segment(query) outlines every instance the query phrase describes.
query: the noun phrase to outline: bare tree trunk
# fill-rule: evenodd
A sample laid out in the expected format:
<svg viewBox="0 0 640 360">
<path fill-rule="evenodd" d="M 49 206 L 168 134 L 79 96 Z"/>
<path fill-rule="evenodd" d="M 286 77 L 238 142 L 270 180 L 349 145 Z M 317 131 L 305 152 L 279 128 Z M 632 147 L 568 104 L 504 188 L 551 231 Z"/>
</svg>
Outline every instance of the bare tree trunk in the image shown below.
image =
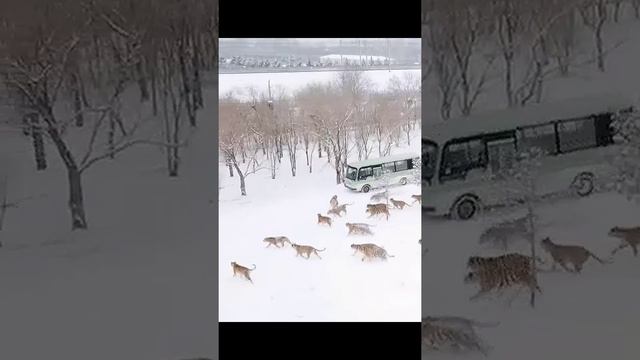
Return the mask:
<svg viewBox="0 0 640 360">
<path fill-rule="evenodd" d="M 605 72 L 605 61 L 604 57 L 605 57 L 603 41 L 602 34 L 603 26 L 598 26 L 598 27 L 595 32 L 595 36 L 597 56 L 597 64 L 599 71 L 604 72 Z"/>
<path fill-rule="evenodd" d="M 84 124 L 83 106 L 82 100 L 81 89 L 78 72 L 75 71 L 71 73 L 71 87 L 75 117 L 75 125 L 78 127 L 82 127 Z"/>
<path fill-rule="evenodd" d="M 81 229 L 87 229 L 86 214 L 85 214 L 83 193 L 81 173 L 75 168 L 68 168 L 69 192 L 70 190 L 69 202 L 69 206 L 72 219 L 72 230 Z"/>
<path fill-rule="evenodd" d="M 37 171 L 45 170 L 47 167 L 46 154 L 45 150 L 41 124 L 40 123 L 40 118 L 37 113 L 33 113 L 27 115 L 31 127 L 30 132 L 33 142 L 34 151 L 36 166 Z"/>
<path fill-rule="evenodd" d="M 54 119 L 52 110 L 50 108 L 46 110 L 45 121 L 47 124 L 47 132 L 57 149 L 67 170 L 69 190 L 69 199 L 68 204 L 72 220 L 72 230 L 83 229 L 88 228 L 84 206 L 83 192 L 81 174 L 74 158 L 66 144 L 60 135 Z"/>
<path fill-rule="evenodd" d="M 158 92 L 157 85 L 157 73 L 156 66 L 151 66 L 150 72 L 151 76 L 151 95 L 152 101 L 153 115 L 156 116 L 158 115 L 158 111 L 157 96 Z"/>
<path fill-rule="evenodd" d="M 135 68 L 136 76 L 137 74 L 138 85 L 140 92 L 140 97 L 142 102 L 149 100 L 149 91 L 147 83 L 147 78 L 145 68 L 143 61 L 144 57 L 136 63 Z"/>
<path fill-rule="evenodd" d="M 242 172 L 237 163 L 237 161 L 232 161 L 232 163 L 235 168 L 237 173 L 240 180 L 240 182 L 241 196 L 245 196 L 247 195 L 245 177 L 244 173 Z"/>
</svg>

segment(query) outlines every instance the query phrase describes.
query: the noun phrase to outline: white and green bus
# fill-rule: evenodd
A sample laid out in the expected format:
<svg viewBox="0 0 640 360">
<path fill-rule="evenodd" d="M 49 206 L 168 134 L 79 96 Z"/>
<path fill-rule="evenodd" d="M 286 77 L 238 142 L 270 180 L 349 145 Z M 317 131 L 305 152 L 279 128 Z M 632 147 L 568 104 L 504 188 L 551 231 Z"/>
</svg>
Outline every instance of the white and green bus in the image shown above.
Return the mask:
<svg viewBox="0 0 640 360">
<path fill-rule="evenodd" d="M 470 219 L 482 208 L 503 205 L 512 200 L 506 192 L 495 191 L 495 189 L 506 189 L 511 186 L 509 177 L 488 175 L 499 175 L 511 167 L 519 154 L 533 147 L 541 149 L 545 153 L 535 186 L 542 196 L 563 192 L 568 190 L 586 197 L 600 184 L 604 184 L 614 170 L 610 165 L 610 159 L 618 152 L 617 139 L 612 123 L 614 114 L 634 111 L 631 100 L 617 94 L 607 94 L 532 105 L 526 107 L 486 112 L 423 127 L 422 156 L 423 210 L 436 215 L 450 215 L 459 219 Z"/>
<path fill-rule="evenodd" d="M 419 175 L 420 157 L 416 154 L 404 154 L 400 155 L 395 155 L 349 163 L 347 165 L 344 186 L 352 190 L 366 193 L 373 189 L 384 187 L 397 184 L 405 185 Z"/>
</svg>

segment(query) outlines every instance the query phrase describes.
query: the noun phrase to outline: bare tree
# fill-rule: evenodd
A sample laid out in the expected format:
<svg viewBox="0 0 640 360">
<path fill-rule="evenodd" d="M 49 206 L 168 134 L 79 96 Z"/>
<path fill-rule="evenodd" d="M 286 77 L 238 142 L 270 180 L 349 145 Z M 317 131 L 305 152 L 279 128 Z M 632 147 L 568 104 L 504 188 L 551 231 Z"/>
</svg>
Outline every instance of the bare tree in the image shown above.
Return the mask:
<svg viewBox="0 0 640 360">
<path fill-rule="evenodd" d="M 37 123 L 36 134 L 42 134 L 54 147 L 66 168 L 69 191 L 68 204 L 72 220 L 72 229 L 87 229 L 82 182 L 82 174 L 96 163 L 113 158 L 119 153 L 139 144 L 153 144 L 167 147 L 175 151 L 183 145 L 173 141 L 168 144 L 156 138 L 154 122 L 144 116 L 123 117 L 121 99 L 131 84 L 139 83 L 141 70 L 140 63 L 144 58 L 143 44 L 153 43 L 148 31 L 153 28 L 154 40 L 168 33 L 154 30 L 167 27 L 167 19 L 152 1 L 144 0 L 135 3 L 127 0 L 105 1 L 64 0 L 44 5 L 33 0 L 4 2 L 0 7 L 0 22 L 6 27 L 20 31 L 0 32 L 0 71 L 6 83 L 21 100 L 23 113 L 31 114 L 32 126 Z M 40 148 L 39 140 L 34 138 L 35 148 Z M 70 104 L 71 113 L 65 110 Z M 142 7 L 148 12 L 143 15 Z"/>
<path fill-rule="evenodd" d="M 603 34 L 604 26 L 606 23 L 608 15 L 608 5 L 607 0 L 587 0 L 579 9 L 585 26 L 592 32 L 594 38 L 596 55 L 595 55 L 598 71 L 605 72 L 605 54 Z"/>
<path fill-rule="evenodd" d="M 330 160 L 336 172 L 336 183 L 339 184 L 343 181 L 343 171 L 344 163 L 346 159 L 345 154 L 348 150 L 345 141 L 349 128 L 350 120 L 355 110 L 348 99 L 344 99 L 341 95 L 341 91 L 333 85 L 312 84 L 300 92 L 299 99 L 305 103 L 306 111 L 312 122 L 315 133 L 321 143 L 324 143 L 330 149 L 331 155 Z"/>
<path fill-rule="evenodd" d="M 640 0 L 630 0 L 631 5 L 633 9 L 634 15 L 636 19 L 640 19 Z"/>
<path fill-rule="evenodd" d="M 260 150 L 259 146 L 250 146 L 248 152 L 249 158 L 241 169 L 238 154 L 241 144 L 248 142 L 251 125 L 248 120 L 249 116 L 248 111 L 243 109 L 242 105 L 230 99 L 227 99 L 219 103 L 220 124 L 219 129 L 220 151 L 235 169 L 240 182 L 241 196 L 247 196 L 246 183 L 246 178 L 262 169 L 261 162 L 258 155 Z"/>
<path fill-rule="evenodd" d="M 458 6 L 451 9 L 447 37 L 450 43 L 455 63 L 458 69 L 459 83 L 458 105 L 463 116 L 469 115 L 479 96 L 484 90 L 491 68 L 496 57 L 493 53 L 480 53 L 482 42 L 487 34 L 487 15 L 484 7 L 472 1 L 466 2 L 462 0 L 451 2 Z M 478 61 L 472 61 L 478 57 Z"/>
<path fill-rule="evenodd" d="M 402 104 L 402 113 L 406 124 L 402 126 L 406 136 L 407 144 L 411 146 L 411 135 L 419 116 L 417 111 L 420 100 L 420 79 L 411 73 L 405 73 L 402 78 L 394 75 L 389 82 L 389 90 Z"/>
</svg>

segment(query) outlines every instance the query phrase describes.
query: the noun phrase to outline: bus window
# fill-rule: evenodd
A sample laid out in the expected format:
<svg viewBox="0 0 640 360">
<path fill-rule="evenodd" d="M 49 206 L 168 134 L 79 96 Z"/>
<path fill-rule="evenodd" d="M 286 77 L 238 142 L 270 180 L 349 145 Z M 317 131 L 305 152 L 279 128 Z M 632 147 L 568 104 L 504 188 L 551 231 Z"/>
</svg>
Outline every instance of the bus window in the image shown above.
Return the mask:
<svg viewBox="0 0 640 360">
<path fill-rule="evenodd" d="M 372 169 L 373 177 L 376 178 L 380 177 L 382 174 L 382 167 L 381 165 L 377 165 L 370 168 Z"/>
<path fill-rule="evenodd" d="M 443 152 L 443 156 L 440 176 L 441 180 L 456 179 L 464 178 L 469 170 L 480 168 L 486 168 L 486 155 L 484 142 L 480 139 L 474 139 L 461 142 L 452 143 L 446 146 Z"/>
<path fill-rule="evenodd" d="M 545 154 L 549 154 L 553 155 L 557 153 L 555 130 L 555 124 L 545 124 L 543 125 L 528 127 L 521 129 L 517 132 L 519 147 L 523 150 L 534 148 L 538 148 Z"/>
<path fill-rule="evenodd" d="M 394 173 L 396 170 L 393 162 L 388 162 L 390 163 L 386 163 L 382 164 L 382 169 L 383 173 Z"/>
<path fill-rule="evenodd" d="M 395 164 L 396 171 L 403 171 L 408 170 L 408 162 L 407 160 L 404 160 L 400 161 L 396 161 Z"/>
<path fill-rule="evenodd" d="M 360 168 L 358 178 L 358 180 L 364 180 L 374 175 L 371 167 L 362 167 L 364 168 Z"/>
<path fill-rule="evenodd" d="M 560 143 L 559 142 L 561 152 L 569 152 L 597 146 L 594 118 L 592 117 L 583 119 L 563 121 L 558 124 L 558 132 Z"/>
</svg>

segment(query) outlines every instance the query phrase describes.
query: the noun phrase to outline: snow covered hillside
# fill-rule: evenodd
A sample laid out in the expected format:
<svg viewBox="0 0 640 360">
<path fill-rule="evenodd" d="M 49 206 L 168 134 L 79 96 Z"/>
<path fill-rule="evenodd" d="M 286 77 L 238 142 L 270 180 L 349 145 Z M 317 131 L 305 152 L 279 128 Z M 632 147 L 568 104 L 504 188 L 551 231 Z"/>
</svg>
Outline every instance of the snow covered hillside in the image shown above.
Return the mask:
<svg viewBox="0 0 640 360">
<path fill-rule="evenodd" d="M 156 147 L 144 146 L 134 147 L 118 155 L 114 161 L 106 161 L 87 172 L 84 178 L 86 208 L 89 230 L 70 232 L 66 171 L 54 149 L 47 144 L 49 169 L 36 173 L 31 140 L 19 132 L 0 131 L 0 153 L 11 160 L 13 167 L 8 176 L 8 202 L 24 200 L 15 208 L 8 208 L 0 236 L 0 287 L 2 291 L 0 298 L 0 358 L 20 360 L 39 359 L 181 359 L 199 357 L 217 358 L 217 336 L 215 283 L 211 281 L 215 273 L 215 164 L 215 149 L 210 141 L 218 126 L 213 120 L 215 107 L 211 105 L 199 113 L 200 127 L 182 153 L 181 174 L 178 178 L 168 178 L 166 168 L 166 158 Z M 218 97 L 214 88 L 204 92 L 208 105 Z"/>
<path fill-rule="evenodd" d="M 388 222 L 383 216 L 369 219 L 364 209 L 374 191 L 367 194 L 353 192 L 335 183 L 335 171 L 326 161 L 326 157 L 319 159 L 314 153 L 314 171 L 311 175 L 304 167 L 304 156 L 299 156 L 300 170 L 295 178 L 285 172 L 273 181 L 267 169 L 247 178 L 247 197 L 241 196 L 237 177 L 230 178 L 227 167 L 220 167 L 220 233 L 219 284 L 220 296 L 219 313 L 220 321 L 306 321 L 419 321 L 420 315 L 420 208 L 417 203 L 403 210 L 391 210 Z M 310 259 L 296 257 L 296 251 L 286 244 L 283 248 L 267 247 L 263 239 L 270 236 L 286 236 L 294 243 L 327 249 L 319 253 L 322 259 L 312 255 Z M 361 261 L 361 255 L 353 255 L 352 243 L 374 243 L 384 247 L 393 257 L 387 260 Z M 330 207 L 329 199 L 336 194 L 340 203 L 347 203 L 347 214 L 334 219 L 331 227 L 317 224 L 317 213 L 325 215 Z M 420 193 L 420 186 L 410 184 L 390 188 L 390 197 L 412 204 L 411 195 Z M 347 235 L 346 222 L 372 224 L 373 236 Z M 240 276 L 233 277 L 231 261 L 252 268 L 254 263 L 257 269 L 251 273 L 253 285 Z M 414 135 L 413 148 L 393 148 L 393 153 L 418 152 L 419 129 Z"/>
<path fill-rule="evenodd" d="M 424 246 L 430 250 L 423 256 L 422 316 L 459 316 L 485 322 L 499 322 L 499 326 L 475 329 L 477 333 L 492 349 L 486 357 L 479 353 L 459 354 L 423 350 L 423 359 L 486 359 L 507 360 L 572 359 L 595 360 L 610 358 L 629 360 L 638 358 L 637 338 L 640 333 L 637 328 L 640 318 L 636 309 L 640 296 L 637 280 L 640 275 L 640 257 L 634 257 L 630 248 L 622 249 L 611 258 L 612 263 L 603 265 L 592 259 L 588 260 L 581 274 L 574 274 L 561 270 L 540 272 L 537 279 L 543 292 L 537 295 L 535 308 L 530 308 L 528 289 L 523 289 L 510 306 L 509 302 L 516 290 L 507 290 L 499 297 L 489 297 L 474 302 L 468 299 L 478 291 L 478 284 L 465 284 L 463 280 L 468 270 L 465 262 L 472 255 L 488 256 L 503 254 L 503 250 L 478 244 L 480 236 L 485 229 L 498 222 L 524 215 L 524 209 L 517 208 L 488 213 L 480 218 L 466 222 L 423 216 Z M 617 194 L 599 193 L 585 198 L 561 199 L 547 202 L 535 209 L 540 227 L 536 242 L 548 236 L 556 243 L 583 246 L 601 258 L 608 259 L 621 240 L 607 235 L 613 226 L 629 227 L 640 226 L 640 206 Z M 619 22 L 608 20 L 603 32 L 607 51 L 605 72 L 600 72 L 593 62 L 576 65 L 567 77 L 551 76 L 545 80 L 543 102 L 612 92 L 623 93 L 635 99 L 640 93 L 635 69 L 640 58 L 640 22 L 634 18 L 630 7 L 627 3 Z M 485 110 L 506 108 L 503 77 L 490 77 L 471 114 L 479 114 Z M 439 109 L 436 86 L 427 86 L 423 95 L 425 109 Z M 580 33 L 579 37 L 587 39 L 581 51 L 588 53 L 594 44 L 590 33 Z M 508 251 L 529 254 L 528 243 L 521 242 Z M 542 269 L 549 269 L 551 257 L 538 244 L 538 255 L 548 262 Z M 429 122 L 439 121 L 438 110 L 424 113 Z M 498 58 L 496 68 L 502 69 Z"/>
</svg>

